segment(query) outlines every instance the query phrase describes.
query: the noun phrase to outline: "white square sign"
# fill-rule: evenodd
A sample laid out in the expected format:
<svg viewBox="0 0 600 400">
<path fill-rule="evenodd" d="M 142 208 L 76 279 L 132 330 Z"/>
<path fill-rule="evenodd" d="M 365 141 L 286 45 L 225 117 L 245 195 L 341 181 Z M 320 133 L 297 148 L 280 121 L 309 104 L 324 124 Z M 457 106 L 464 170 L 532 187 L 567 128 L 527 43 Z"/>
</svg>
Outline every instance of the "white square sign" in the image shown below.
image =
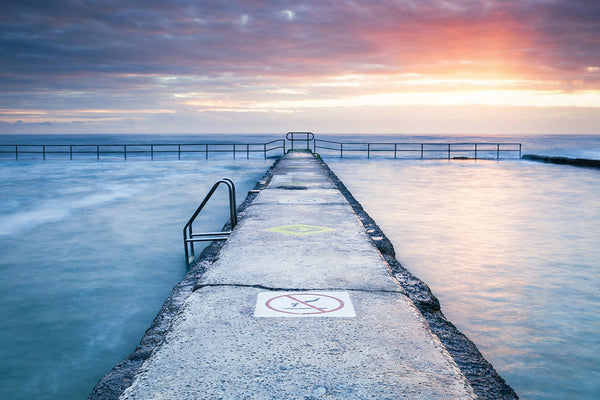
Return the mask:
<svg viewBox="0 0 600 400">
<path fill-rule="evenodd" d="M 356 315 L 348 292 L 341 292 L 329 291 L 325 292 L 319 291 L 298 291 L 294 292 L 264 292 L 258 293 L 254 317 L 299 317 L 303 318 L 310 317 L 355 317 Z"/>
</svg>

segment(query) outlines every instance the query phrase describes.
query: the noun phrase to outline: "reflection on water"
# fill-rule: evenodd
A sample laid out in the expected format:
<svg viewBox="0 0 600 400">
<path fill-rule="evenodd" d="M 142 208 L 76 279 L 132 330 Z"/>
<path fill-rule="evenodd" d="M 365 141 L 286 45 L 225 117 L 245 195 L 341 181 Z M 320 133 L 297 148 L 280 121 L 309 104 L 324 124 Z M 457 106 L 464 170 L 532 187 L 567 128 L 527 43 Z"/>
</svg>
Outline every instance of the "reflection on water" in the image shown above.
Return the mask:
<svg viewBox="0 0 600 400">
<path fill-rule="evenodd" d="M 182 240 L 182 228 L 214 182 L 224 176 L 232 178 L 237 186 L 238 202 L 243 201 L 246 193 L 264 173 L 272 161 L 254 160 L 211 162 L 9 162 L 0 163 L 0 321 L 0 399 L 85 399 L 98 380 L 134 349 L 173 287 L 186 273 Z M 220 229 L 228 217 L 226 190 L 215 193 L 200 221 L 210 231 Z"/>
<path fill-rule="evenodd" d="M 518 161 L 440 161 L 348 160 L 332 159 L 326 161 L 393 242 L 399 261 L 428 284 L 440 299 L 444 313 L 477 344 L 486 357 L 523 399 L 596 399 L 600 389 L 599 305 L 600 257 L 600 174 L 595 170 Z"/>
</svg>

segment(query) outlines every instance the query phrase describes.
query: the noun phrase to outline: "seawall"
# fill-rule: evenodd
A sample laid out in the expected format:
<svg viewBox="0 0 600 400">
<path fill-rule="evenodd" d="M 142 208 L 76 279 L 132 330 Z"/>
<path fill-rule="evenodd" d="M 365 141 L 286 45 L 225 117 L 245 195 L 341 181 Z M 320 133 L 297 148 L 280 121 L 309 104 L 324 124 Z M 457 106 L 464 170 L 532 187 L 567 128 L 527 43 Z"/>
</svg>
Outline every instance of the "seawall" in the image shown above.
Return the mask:
<svg viewBox="0 0 600 400">
<path fill-rule="evenodd" d="M 141 398 L 168 398 L 176 393 L 178 398 L 211 398 L 218 393 L 224 398 L 238 398 L 241 392 L 252 398 L 380 398 L 416 394 L 434 398 L 514 399 L 518 397 L 479 352 L 474 344 L 454 327 L 442 314 L 438 301 L 425 284 L 396 262 L 392 244 L 326 164 L 309 153 L 292 153 L 275 165 L 250 193 L 240 210 L 240 223 L 227 243 L 212 243 L 169 297 L 134 353 L 120 363 L 101 380 L 90 395 L 90 399 Z M 288 296 L 319 317 L 294 315 L 282 317 L 283 313 L 295 313 L 296 309 L 285 311 L 266 307 L 273 315 L 260 315 L 258 307 L 262 295 L 272 297 L 264 304 L 271 305 Z M 335 316 L 311 305 L 329 297 L 354 305 L 351 313 Z M 232 361 L 240 367 L 231 368 Z M 310 292 L 312 297 L 301 297 Z"/>
<path fill-rule="evenodd" d="M 522 159 L 547 163 L 561 164 L 565 165 L 569 165 L 581 167 L 596 168 L 600 168 L 600 160 L 590 159 L 576 158 L 572 158 L 557 156 L 551 156 L 531 154 L 526 154 L 522 156 Z"/>
</svg>

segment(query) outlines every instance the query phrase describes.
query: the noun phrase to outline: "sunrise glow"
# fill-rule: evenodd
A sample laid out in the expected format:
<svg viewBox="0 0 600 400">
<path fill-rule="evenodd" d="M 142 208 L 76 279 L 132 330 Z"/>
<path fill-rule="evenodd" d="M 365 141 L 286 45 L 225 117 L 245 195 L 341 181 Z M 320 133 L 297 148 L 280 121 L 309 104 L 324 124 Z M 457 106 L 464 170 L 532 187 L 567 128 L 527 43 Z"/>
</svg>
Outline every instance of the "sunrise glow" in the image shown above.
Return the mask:
<svg viewBox="0 0 600 400">
<path fill-rule="evenodd" d="M 11 133 L 77 131 L 84 121 L 87 128 L 97 132 L 279 132 L 297 128 L 322 131 L 371 133 L 365 121 L 380 109 L 381 124 L 371 132 L 401 130 L 413 108 L 429 117 L 411 121 L 410 128 L 429 132 L 444 125 L 449 133 L 465 127 L 442 123 L 448 106 L 456 116 L 472 119 L 481 107 L 496 107 L 506 121 L 519 114 L 524 132 L 535 133 L 542 120 L 562 132 L 566 129 L 595 134 L 600 118 L 600 62 L 599 39 L 589 31 L 596 28 L 600 6 L 582 1 L 445 1 L 417 2 L 408 0 L 371 3 L 307 1 L 271 4 L 242 1 L 228 8 L 215 1 L 189 6 L 177 2 L 150 4 L 139 2 L 93 7 L 83 4 L 66 7 L 60 1 L 38 6 L 8 4 L 1 23 L 0 49 L 4 62 L 0 67 L 1 84 L 0 123 L 4 130 Z M 474 119 L 471 125 L 476 132 L 514 133 L 515 127 Z M 570 111 L 558 118 L 556 108 Z M 328 118 L 332 109 L 338 121 Z"/>
</svg>

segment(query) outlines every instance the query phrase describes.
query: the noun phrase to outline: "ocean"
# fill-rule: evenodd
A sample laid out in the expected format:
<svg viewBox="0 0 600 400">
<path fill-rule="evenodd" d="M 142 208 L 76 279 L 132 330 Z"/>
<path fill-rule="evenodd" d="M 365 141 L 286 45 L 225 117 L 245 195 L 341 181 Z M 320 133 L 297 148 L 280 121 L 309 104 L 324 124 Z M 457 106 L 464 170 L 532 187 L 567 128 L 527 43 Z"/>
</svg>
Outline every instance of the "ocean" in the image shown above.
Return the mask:
<svg viewBox="0 0 600 400">
<path fill-rule="evenodd" d="M 479 347 L 484 355 L 523 399 L 596 399 L 600 391 L 599 286 L 600 276 L 600 174 L 598 170 L 517 160 L 395 160 L 386 155 L 337 157 L 332 154 L 323 157 L 394 243 L 398 260 L 432 288 L 448 318 Z M 85 399 L 98 379 L 134 349 L 172 288 L 186 273 L 181 229 L 214 181 L 226 175 L 236 182 L 239 203 L 274 160 L 260 157 L 231 159 L 225 155 L 211 159 L 156 161 L 143 160 L 121 161 L 116 157 L 106 160 L 0 160 L 0 293 L 2 330 L 0 336 L 0 398 L 23 399 Z M 600 159 L 600 136 L 499 136 L 315 135 L 323 139 L 350 142 L 521 142 L 526 153 Z M 259 143 L 284 137 L 280 135 L 34 135 L 18 136 L 0 135 L 0 144 L 110 144 L 235 142 Z M 208 230 L 219 229 L 228 217 L 225 209 L 217 206 L 224 198 L 217 198 L 204 223 Z"/>
<path fill-rule="evenodd" d="M 273 159 L 227 160 L 190 161 L 0 161 L 0 290 L 0 399 L 85 399 L 97 381 L 135 348 L 171 290 L 186 274 L 182 229 L 215 181 L 227 176 L 236 182 L 237 202 L 241 202 L 272 163 Z M 207 231 L 219 231 L 228 218 L 226 189 L 220 187 L 198 221 Z"/>
</svg>

